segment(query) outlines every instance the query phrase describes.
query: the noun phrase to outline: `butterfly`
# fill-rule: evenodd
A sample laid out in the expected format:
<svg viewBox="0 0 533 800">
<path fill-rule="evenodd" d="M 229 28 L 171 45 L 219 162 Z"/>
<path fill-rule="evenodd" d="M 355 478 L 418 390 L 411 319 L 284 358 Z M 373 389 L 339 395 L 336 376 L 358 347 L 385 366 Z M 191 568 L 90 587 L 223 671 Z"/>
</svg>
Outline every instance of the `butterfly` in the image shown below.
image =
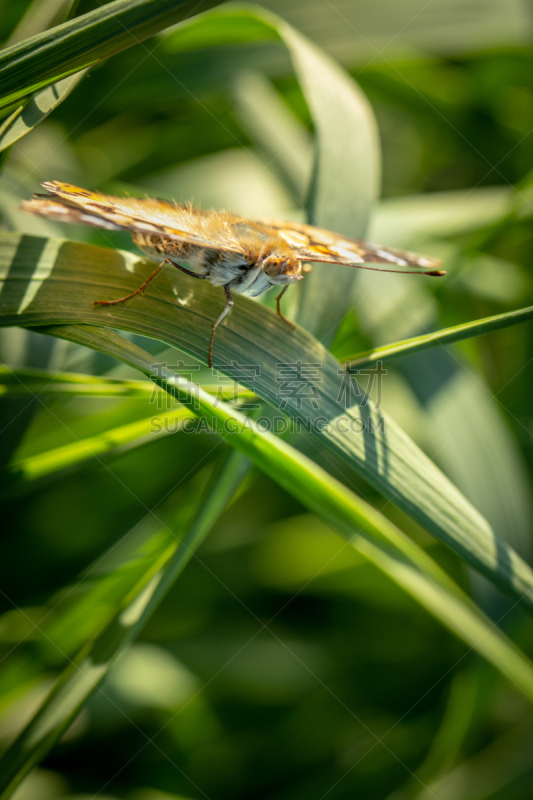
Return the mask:
<svg viewBox="0 0 533 800">
<path fill-rule="evenodd" d="M 216 329 L 233 306 L 233 293 L 256 297 L 275 285 L 283 288 L 277 298 L 277 313 L 290 327 L 295 326 L 282 314 L 280 300 L 290 284 L 303 279 L 310 266 L 302 262 L 319 262 L 339 264 L 358 268 L 436 276 L 444 275 L 437 260 L 412 253 L 383 247 L 358 239 L 353 239 L 313 226 L 270 219 L 255 221 L 224 211 L 202 211 L 190 205 L 171 203 L 153 198 L 115 197 L 93 192 L 59 181 L 41 183 L 48 194 L 38 194 L 21 205 L 22 210 L 60 221 L 85 224 L 109 230 L 125 230 L 130 232 L 134 243 L 152 260 L 160 263 L 139 288 L 124 297 L 113 300 L 95 300 L 93 306 L 117 305 L 145 292 L 148 285 L 166 264 L 170 264 L 193 278 L 207 280 L 214 286 L 223 287 L 227 304 L 213 323 L 208 352 L 208 366 L 212 365 Z M 389 269 L 393 266 L 414 269 Z M 368 267 L 369 263 L 383 266 Z"/>
</svg>

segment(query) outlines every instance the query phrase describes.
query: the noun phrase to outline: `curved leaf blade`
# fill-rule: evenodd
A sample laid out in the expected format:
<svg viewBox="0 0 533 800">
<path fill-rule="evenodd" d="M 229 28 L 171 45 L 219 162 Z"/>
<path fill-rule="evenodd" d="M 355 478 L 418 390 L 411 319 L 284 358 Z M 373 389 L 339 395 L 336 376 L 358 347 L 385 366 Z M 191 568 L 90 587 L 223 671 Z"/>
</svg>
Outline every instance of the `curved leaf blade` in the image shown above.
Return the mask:
<svg viewBox="0 0 533 800">
<path fill-rule="evenodd" d="M 144 419 L 105 431 L 95 436 L 90 437 L 15 461 L 8 466 L 7 473 L 13 479 L 28 482 L 42 478 L 53 473 L 82 463 L 96 457 L 100 458 L 110 453 L 120 453 L 133 447 L 141 446 L 145 441 L 154 441 L 156 436 L 164 436 L 179 429 L 182 424 L 194 415 L 187 408 L 181 407 L 173 411 L 166 412 L 168 427 L 155 432 L 153 424 L 153 415 Z"/>
<path fill-rule="evenodd" d="M 10 368 L 0 366 L 0 395 L 15 395 L 35 393 L 85 397 L 111 397 L 150 398 L 157 389 L 154 384 L 146 380 L 129 380 L 96 376 L 91 374 L 85 374 L 51 371 L 28 368 Z M 210 384 L 201 385 L 204 390 L 228 400 L 252 398 L 254 393 L 239 387 L 225 391 L 224 387 Z"/>
<path fill-rule="evenodd" d="M 182 24 L 166 38 L 164 45 L 167 51 L 176 52 L 187 50 L 192 46 L 222 45 L 236 42 L 236 35 L 249 40 L 278 38 L 287 48 L 312 117 L 316 136 L 314 170 L 306 204 L 309 222 L 349 236 L 364 236 L 372 208 L 378 196 L 380 176 L 380 152 L 377 128 L 371 105 L 352 77 L 316 45 L 274 14 L 252 6 L 229 5 L 200 15 Z M 299 323 L 326 344 L 331 343 L 338 327 L 351 302 L 351 292 L 357 277 L 356 270 L 346 270 L 336 275 L 335 282 L 328 279 L 331 273 L 329 265 L 315 264 L 311 275 L 292 292 L 297 299 L 297 308 L 293 315 Z M 327 303 L 325 300 L 324 283 L 328 280 Z M 338 190 L 343 184 L 349 187 L 347 191 Z M 307 187 L 302 186 L 300 194 L 304 194 Z"/>
<path fill-rule="evenodd" d="M 299 363 L 321 364 L 319 381 L 311 377 L 302 379 L 310 391 L 300 402 L 288 402 L 284 411 L 368 480 L 391 501 L 398 505 L 478 570 L 526 606 L 533 609 L 533 573 L 521 558 L 496 534 L 453 485 L 388 416 L 364 403 L 347 408 L 342 397 L 347 375 L 334 358 L 316 339 L 299 327 L 291 333 L 274 312 L 246 298 L 238 298 L 228 322 L 220 326 L 215 345 L 215 365 L 224 372 L 233 362 L 258 365 L 260 374 L 254 379 L 242 379 L 242 384 L 279 409 L 279 365 Z M 209 285 L 167 268 L 144 296 L 122 306 L 92 308 L 93 299 L 122 296 L 138 287 L 152 266 L 132 254 L 58 240 L 12 234 L 0 235 L 0 275 L 6 278 L 0 297 L 0 324 L 28 327 L 83 323 L 117 328 L 159 339 L 205 362 L 212 323 L 224 305 L 220 293 Z M 108 333 L 110 353 L 145 371 L 142 353 L 132 342 L 119 343 Z M 85 342 L 89 347 L 96 332 L 84 328 Z"/>
<path fill-rule="evenodd" d="M 56 83 L 37 93 L 22 107 L 18 109 L 4 121 L 0 127 L 0 152 L 5 150 L 32 130 L 52 112 L 72 91 L 85 75 L 87 71 L 83 70 Z"/>
<path fill-rule="evenodd" d="M 115 596 L 118 582 L 122 593 L 107 622 L 94 638 L 90 638 L 73 658 L 68 658 L 68 665 L 60 676 L 47 699 L 19 736 L 2 756 L 0 772 L 0 799 L 7 800 L 30 770 L 42 759 L 74 719 L 109 671 L 119 655 L 132 643 L 206 536 L 241 484 L 249 468 L 249 461 L 236 451 L 229 451 L 217 466 L 205 490 L 200 496 L 192 516 L 179 539 L 169 526 L 155 525 L 134 549 L 121 558 L 119 564 L 95 584 L 94 576 L 89 583 L 89 591 L 93 596 L 100 588 L 99 584 L 111 584 L 111 591 Z M 79 605 L 86 614 L 91 611 L 87 606 L 87 597 L 83 596 Z M 72 622 L 76 616 L 75 610 L 69 616 Z M 83 621 L 77 614 L 78 627 Z"/>
<path fill-rule="evenodd" d="M 488 333 L 492 331 L 498 330 L 533 319 L 533 306 L 492 316 L 453 326 L 379 347 L 350 356 L 343 360 L 348 369 L 356 369 L 373 364 L 378 361 L 386 363 L 397 359 L 437 345 L 448 344 Z"/>
<path fill-rule="evenodd" d="M 143 41 L 166 27 L 182 20 L 198 9 L 198 3 L 193 0 L 116 0 L 97 9 L 6 49 L 0 53 L 0 108 L 8 106 L 46 87 L 119 52 Z M 217 0 L 207 0 L 208 5 L 214 4 Z"/>
<path fill-rule="evenodd" d="M 400 531 L 383 515 L 290 445 L 267 431 L 262 430 L 260 424 L 224 403 L 219 403 L 199 387 L 161 364 L 155 381 L 178 400 L 187 398 L 209 422 L 214 431 L 306 506 L 343 535 L 349 543 L 407 592 L 443 624 L 485 657 L 533 700 L 533 666 L 527 659 L 472 602 L 449 577 L 423 550 Z M 121 348 L 121 337 L 112 331 L 91 330 L 69 325 L 65 333 L 71 341 L 84 342 L 88 334 L 92 336 L 92 347 L 108 353 L 110 340 L 117 353 Z M 150 373 L 153 367 L 151 356 L 137 347 L 136 362 L 145 373 Z M 127 363 L 131 363 L 125 347 L 124 353 Z"/>
</svg>

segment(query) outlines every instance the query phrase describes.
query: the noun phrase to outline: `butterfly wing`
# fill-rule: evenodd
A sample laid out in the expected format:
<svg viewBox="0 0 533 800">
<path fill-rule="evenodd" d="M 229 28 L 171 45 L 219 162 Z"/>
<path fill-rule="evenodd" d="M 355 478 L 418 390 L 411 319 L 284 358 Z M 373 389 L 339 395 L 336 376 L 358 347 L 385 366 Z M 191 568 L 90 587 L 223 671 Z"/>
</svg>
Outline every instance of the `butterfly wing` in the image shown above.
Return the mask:
<svg viewBox="0 0 533 800">
<path fill-rule="evenodd" d="M 37 196 L 21 205 L 23 210 L 60 221 L 86 224 L 110 230 L 121 230 L 159 236 L 169 240 L 236 254 L 242 254 L 234 236 L 231 241 L 219 233 L 213 233 L 217 228 L 209 228 L 210 236 L 199 235 L 197 231 L 202 229 L 201 223 L 202 214 L 188 207 L 176 205 L 152 198 L 128 198 L 112 197 L 58 181 L 41 184 L 50 194 Z M 277 233 L 289 246 L 298 260 L 341 264 L 366 269 L 384 269 L 384 267 L 365 267 L 366 264 L 385 264 L 390 267 L 416 268 L 429 274 L 442 275 L 442 271 L 435 269 L 440 264 L 438 260 L 411 253 L 379 246 L 359 239 L 352 239 L 313 226 L 276 220 L 263 220 L 260 224 L 232 216 L 233 223 L 264 232 L 269 228 Z"/>
<path fill-rule="evenodd" d="M 33 199 L 21 204 L 22 210 L 64 222 L 80 223 L 111 230 L 123 230 L 160 236 L 173 241 L 184 242 L 208 248 L 230 252 L 239 252 L 236 248 L 229 245 L 222 240 L 207 239 L 194 232 L 194 212 L 190 209 L 150 198 L 125 198 L 108 196 L 58 181 L 54 181 L 41 184 L 50 193 L 46 195 L 35 195 Z"/>
<path fill-rule="evenodd" d="M 340 264 L 355 267 L 363 267 L 369 263 L 380 263 L 405 268 L 413 267 L 424 270 L 432 270 L 431 274 L 445 274 L 441 271 L 434 269 L 441 264 L 439 260 L 412 253 L 380 246 L 360 239 L 347 238 L 327 230 L 304 224 L 264 219 L 264 223 L 273 228 L 294 250 L 295 254 L 300 260 Z"/>
</svg>

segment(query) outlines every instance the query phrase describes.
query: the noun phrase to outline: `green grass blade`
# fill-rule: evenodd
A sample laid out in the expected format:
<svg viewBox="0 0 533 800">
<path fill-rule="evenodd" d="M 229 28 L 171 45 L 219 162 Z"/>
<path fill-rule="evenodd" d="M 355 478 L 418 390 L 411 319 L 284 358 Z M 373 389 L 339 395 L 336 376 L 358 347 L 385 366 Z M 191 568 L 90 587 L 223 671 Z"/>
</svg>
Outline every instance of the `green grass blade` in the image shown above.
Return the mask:
<svg viewBox="0 0 533 800">
<path fill-rule="evenodd" d="M 41 370 L 29 368 L 10 368 L 0 366 L 0 396 L 34 393 L 51 394 L 57 396 L 150 398 L 157 389 L 152 382 L 145 380 L 130 380 L 107 378 L 93 375 Z M 204 390 L 227 400 L 254 398 L 254 393 L 241 387 L 225 391 L 225 387 L 214 384 L 200 384 Z"/>
<path fill-rule="evenodd" d="M 396 362 L 396 369 L 414 394 L 413 413 L 419 412 L 427 435 L 423 439 L 430 452 L 435 453 L 441 468 L 502 537 L 529 561 L 531 542 L 532 513 L 528 477 L 518 442 L 512 432 L 500 403 L 502 396 L 494 396 L 481 373 L 471 359 L 465 360 L 457 348 L 444 344 L 437 348 L 416 352 Z M 390 200 L 383 202 L 371 231 L 372 240 L 415 250 L 431 229 L 433 235 L 454 235 L 489 225 L 499 227 L 498 218 L 506 218 L 512 205 L 511 194 L 484 188 L 462 198 L 456 192 Z M 357 304 L 360 323 L 371 347 L 377 347 L 436 331 L 441 327 L 436 312 L 435 301 L 423 282 L 407 282 L 400 276 L 388 276 L 393 280 L 375 281 L 375 273 L 367 272 L 361 275 Z M 513 271 L 502 266 L 501 283 L 507 287 L 512 285 Z M 490 286 L 490 275 L 486 273 L 482 283 Z M 513 299 L 513 307 L 518 307 L 520 303 Z M 521 272 L 515 267 L 515 279 Z M 342 351 L 348 355 L 349 344 Z M 519 333 L 527 337 L 526 328 Z"/>
<path fill-rule="evenodd" d="M 77 0 L 48 0 L 44 3 L 39 0 L 32 0 L 32 1 L 7 41 L 6 46 L 11 46 L 40 33 L 56 25 L 60 24 L 70 17 L 75 10 L 74 6 L 77 5 Z"/>
<path fill-rule="evenodd" d="M 0 152 L 9 147 L 29 132 L 52 112 L 70 93 L 85 75 L 85 71 L 81 71 L 40 91 L 24 105 L 18 109 L 4 121 L 0 127 Z"/>
<path fill-rule="evenodd" d="M 132 577 L 131 568 L 135 559 L 135 552 L 121 564 L 124 580 L 120 588 L 123 593 L 108 622 L 93 640 L 89 640 L 74 657 L 59 678 L 48 698 L 17 739 L 4 754 L 0 762 L 0 799 L 7 800 L 26 775 L 51 748 L 77 715 L 89 697 L 106 675 L 118 656 L 136 637 L 208 533 L 215 521 L 230 501 L 247 473 L 249 462 L 236 450 L 225 454 L 196 505 L 194 512 L 179 541 L 168 526 L 163 529 L 157 527 L 137 551 L 137 560 L 141 558 L 141 575 L 138 569 Z M 84 623 L 79 606 L 75 615 L 79 628 Z M 115 591 L 120 565 L 106 577 L 115 578 Z M 84 597 L 83 601 L 85 613 L 91 613 Z"/>
<path fill-rule="evenodd" d="M 260 375 L 240 382 L 279 409 L 279 364 L 320 363 L 320 379 L 306 378 L 303 383 L 310 389 L 300 404 L 288 402 L 285 412 L 351 466 L 394 503 L 398 505 L 473 566 L 529 608 L 533 608 L 533 573 L 521 558 L 507 545 L 440 471 L 387 415 L 367 404 L 347 408 L 342 395 L 347 373 L 320 343 L 300 327 L 291 332 L 274 312 L 248 299 L 237 297 L 231 316 L 218 330 L 215 345 L 215 367 L 233 363 L 260 365 Z M 141 284 L 151 265 L 129 253 L 59 240 L 10 234 L 0 235 L 0 275 L 6 278 L 0 297 L 0 324 L 30 327 L 81 323 L 123 329 L 163 341 L 201 360 L 206 360 L 212 322 L 219 314 L 223 304 L 222 294 L 206 282 L 196 281 L 170 269 L 165 270 L 143 297 L 113 309 L 92 308 L 93 299 L 123 296 Z M 142 349 L 107 332 L 101 333 L 84 327 L 77 340 L 91 347 L 98 338 L 99 347 L 146 372 Z"/>
<path fill-rule="evenodd" d="M 268 79 L 259 73 L 247 71 L 243 71 L 237 75 L 232 84 L 232 99 L 239 120 L 257 149 L 265 157 L 269 170 L 274 170 L 280 177 L 290 192 L 300 203 L 304 202 L 308 189 L 312 170 L 313 148 L 311 134 L 294 115 Z"/>
<path fill-rule="evenodd" d="M 53 667 L 60 671 L 84 644 L 95 639 L 116 615 L 118 609 L 125 609 L 131 598 L 140 592 L 169 559 L 175 551 L 185 524 L 194 516 L 200 490 L 208 482 L 214 463 L 192 464 L 186 481 L 178 486 L 156 513 L 150 512 L 109 547 L 108 551 L 99 556 L 72 584 L 62 587 L 41 607 L 32 635 L 36 644 L 35 649 L 19 648 L 14 660 L 18 672 L 25 676 L 27 682 L 34 683 Z M 22 644 L 28 623 L 28 617 L 24 609 L 7 611 L 7 619 L 15 612 L 19 617 L 19 643 Z M 4 681 L 0 685 L 0 704 L 8 702 L 12 686 Z M 4 614 L 0 620 L 5 623 Z"/>
<path fill-rule="evenodd" d="M 380 174 L 380 154 L 377 128 L 372 110 L 366 98 L 348 74 L 331 60 L 326 66 L 323 53 L 286 24 L 282 29 L 284 40 L 291 49 L 298 76 L 312 113 L 316 132 L 317 154 L 308 203 L 309 207 L 308 222 L 350 236 L 365 236 L 372 208 L 378 197 Z M 299 304 L 296 318 L 299 323 L 327 345 L 331 344 L 338 326 L 351 304 L 352 292 L 358 276 L 356 270 L 344 270 L 332 282 L 330 265 L 314 264 L 312 273 L 299 287 Z M 350 187 L 349 191 L 339 192 L 339 186 L 344 184 Z M 324 292 L 325 281 L 329 291 Z"/>
<path fill-rule="evenodd" d="M 74 442 L 21 458 L 16 458 L 6 467 L 5 481 L 0 497 L 16 492 L 25 491 L 30 488 L 29 484 L 68 470 L 70 475 L 73 469 L 78 469 L 88 462 L 97 459 L 98 465 L 106 457 L 115 457 L 133 449 L 155 441 L 159 438 L 182 430 L 187 421 L 196 416 L 187 408 L 182 406 L 175 409 L 157 413 L 155 404 L 152 414 L 145 418 L 119 426 L 107 428 L 96 435 L 79 439 Z M 216 392 L 219 402 L 225 395 Z M 98 396 L 109 396 L 102 394 Z"/>
<path fill-rule="evenodd" d="M 128 380 L 108 378 L 88 374 L 61 372 L 41 369 L 0 366 L 0 395 L 36 393 L 82 396 L 90 396 L 150 397 L 154 389 L 154 384 L 145 380 Z"/>
<path fill-rule="evenodd" d="M 49 483 L 60 478 L 86 468 L 90 461 L 99 466 L 103 459 L 114 458 L 169 434 L 182 430 L 185 422 L 195 416 L 184 406 L 172 407 L 164 403 L 165 392 L 151 381 L 110 379 L 99 378 L 92 375 L 68 374 L 62 375 L 44 370 L 0 368 L 0 396 L 18 396 L 39 395 L 59 397 L 104 397 L 142 399 L 149 402 L 147 408 L 152 410 L 151 415 L 131 420 L 130 405 L 124 405 L 123 423 L 115 414 L 105 416 L 95 427 L 96 433 L 89 435 L 77 435 L 72 431 L 72 442 L 53 447 L 46 441 L 46 448 L 38 442 L 23 446 L 23 454 L 17 453 L 6 468 L 4 485 L 0 493 L 1 498 L 22 494 L 35 489 L 35 484 Z M 201 387 L 221 400 L 239 402 L 256 397 L 252 392 L 238 387 L 208 385 Z"/>
<path fill-rule="evenodd" d="M 481 335 L 527 321 L 533 318 L 533 306 L 488 317 L 454 326 L 379 347 L 350 356 L 344 360 L 348 368 L 358 369 L 372 364 L 378 361 L 385 363 L 440 344 L 448 344 Z"/>
<path fill-rule="evenodd" d="M 119 454 L 130 448 L 140 446 L 146 442 L 179 430 L 184 421 L 194 416 L 187 408 L 182 407 L 172 411 L 166 411 L 165 416 L 168 422 L 167 428 L 163 427 L 156 432 L 153 423 L 154 414 L 144 419 L 105 431 L 96 436 L 90 437 L 13 462 L 8 468 L 7 473 L 12 480 L 27 482 L 37 480 L 58 471 L 83 463 L 96 457 L 100 458 L 109 453 Z"/>
<path fill-rule="evenodd" d="M 308 508 L 334 527 L 362 554 L 420 603 L 443 624 L 484 656 L 528 696 L 533 700 L 533 666 L 475 606 L 470 600 L 428 556 L 380 513 L 295 449 L 272 434 L 262 431 L 257 423 L 225 404 L 215 402 L 214 398 L 186 379 L 171 372 L 162 365 L 156 382 L 178 399 L 185 397 L 196 402 L 199 410 L 207 419 L 214 430 Z M 97 332 L 92 346 L 104 348 L 109 332 L 99 341 Z M 144 355 L 144 372 L 152 368 L 152 356 Z M 143 359 L 140 348 L 136 358 L 140 363 Z M 72 340 L 77 339 L 75 331 L 71 329 Z"/>
<path fill-rule="evenodd" d="M 211 397 L 189 381 L 162 368 L 158 382 L 174 395 L 185 396 L 199 404 L 199 409 L 239 452 L 232 454 L 236 460 L 245 455 L 308 507 L 345 536 L 348 542 L 419 602 L 442 623 L 485 657 L 528 697 L 533 700 L 533 666 L 473 604 L 431 559 L 384 517 L 301 454 L 269 433 L 263 433 L 253 421 Z M 238 461 L 212 481 L 211 490 L 198 506 L 198 513 L 182 542 L 164 569 L 160 569 L 143 588 L 126 598 L 126 604 L 92 643 L 83 648 L 62 675 L 47 701 L 3 758 L 0 782 L 1 798 L 6 800 L 27 772 L 51 747 L 75 716 L 106 673 L 116 657 L 133 638 L 189 558 L 194 547 L 204 536 L 217 514 L 233 494 L 238 483 L 235 467 L 242 468 L 242 461 Z M 144 356 L 144 369 L 150 371 L 152 358 L 147 352 Z M 93 343 L 96 348 L 102 344 L 96 335 Z M 141 349 L 136 355 L 139 362 L 143 360 Z M 104 332 L 103 343 L 110 333 Z"/>
<path fill-rule="evenodd" d="M 97 9 L 6 49 L 0 52 L 0 108 L 8 106 L 46 87 L 144 40 L 165 28 L 182 20 L 197 10 L 199 4 L 193 0 L 116 0 Z M 208 5 L 215 4 L 208 0 Z"/>
<path fill-rule="evenodd" d="M 255 421 L 222 403 L 215 403 L 212 397 L 183 377 L 162 369 L 157 382 L 177 398 L 184 394 L 191 400 L 196 399 L 201 410 L 220 435 L 313 512 L 335 527 L 347 541 L 420 603 L 442 623 L 490 661 L 529 697 L 533 700 L 533 664 L 507 641 L 494 625 L 426 554 L 379 512 L 302 454 L 272 434 L 262 431 Z"/>
<path fill-rule="evenodd" d="M 377 200 L 380 176 L 380 155 L 378 133 L 372 109 L 365 96 L 350 76 L 323 51 L 280 18 L 257 7 L 229 6 L 207 12 L 181 25 L 167 37 L 164 46 L 166 50 L 175 53 L 195 47 L 221 45 L 244 41 L 277 39 L 286 46 L 312 117 L 316 141 L 315 165 L 310 187 L 300 186 L 299 196 L 308 193 L 307 208 L 309 222 L 350 236 L 361 236 L 365 234 L 373 204 Z M 351 303 L 351 292 L 358 274 L 353 270 L 338 271 L 334 281 L 330 281 L 331 269 L 329 265 L 315 264 L 311 275 L 292 292 L 298 303 L 292 317 L 326 344 L 331 344 L 338 326 Z M 276 155 L 272 140 L 270 156 Z M 328 284 L 328 292 L 324 292 L 324 281 Z M 253 108 L 249 105 L 249 113 L 255 116 Z"/>
</svg>

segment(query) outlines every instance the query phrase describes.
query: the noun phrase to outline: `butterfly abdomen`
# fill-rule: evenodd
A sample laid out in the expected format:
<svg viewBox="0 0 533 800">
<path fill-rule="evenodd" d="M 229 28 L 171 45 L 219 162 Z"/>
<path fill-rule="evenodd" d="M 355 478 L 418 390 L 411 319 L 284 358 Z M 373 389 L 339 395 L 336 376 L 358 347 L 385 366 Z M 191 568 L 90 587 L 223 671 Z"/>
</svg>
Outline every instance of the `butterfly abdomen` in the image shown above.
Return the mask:
<svg viewBox="0 0 533 800">
<path fill-rule="evenodd" d="M 166 258 L 181 264 L 187 264 L 197 269 L 203 273 L 207 271 L 210 262 L 216 261 L 221 255 L 219 251 L 211 250 L 185 242 L 172 241 L 165 237 L 149 234 L 136 233 L 132 232 L 132 238 L 135 245 L 140 249 L 152 260 L 157 261 Z"/>
<path fill-rule="evenodd" d="M 207 248 L 184 242 L 176 242 L 157 235 L 132 233 L 133 242 L 153 261 L 159 261 L 166 258 L 182 266 L 186 265 L 199 274 L 207 277 L 214 286 L 233 285 L 238 292 L 238 287 L 244 276 L 255 264 L 250 262 L 244 255 Z"/>
</svg>

